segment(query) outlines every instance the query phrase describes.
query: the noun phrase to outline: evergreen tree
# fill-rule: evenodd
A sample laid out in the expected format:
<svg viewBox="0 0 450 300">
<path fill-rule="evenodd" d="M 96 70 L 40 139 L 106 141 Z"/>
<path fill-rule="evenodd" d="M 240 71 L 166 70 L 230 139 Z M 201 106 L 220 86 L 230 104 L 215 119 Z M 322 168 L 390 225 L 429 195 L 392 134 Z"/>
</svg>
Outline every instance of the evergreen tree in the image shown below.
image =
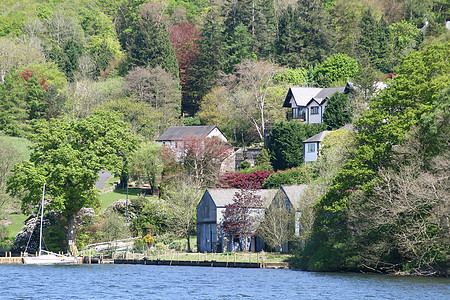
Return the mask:
<svg viewBox="0 0 450 300">
<path fill-rule="evenodd" d="M 377 23 L 372 14 L 370 8 L 363 12 L 359 26 L 361 31 L 361 35 L 357 45 L 358 53 L 360 58 L 367 57 L 369 58 L 371 63 L 373 64 L 374 57 L 376 56 L 375 52 L 379 46 L 379 42 L 377 36 Z"/>
<path fill-rule="evenodd" d="M 178 65 L 174 50 L 171 45 L 166 26 L 163 22 L 155 19 L 149 11 L 148 13 L 142 15 L 136 23 L 131 34 L 131 41 L 127 48 L 128 54 L 129 70 L 136 66 L 148 66 L 154 68 L 159 65 L 165 70 L 174 75 L 177 79 L 179 75 Z"/>
<path fill-rule="evenodd" d="M 200 53 L 197 62 L 188 69 L 188 83 L 186 89 L 186 97 L 182 102 L 183 111 L 193 115 L 198 111 L 202 98 L 212 90 L 218 77 L 218 71 L 222 69 L 225 54 L 224 53 L 223 27 L 221 23 L 215 20 L 217 16 L 213 12 L 211 8 L 209 17 L 201 33 L 201 39 L 198 46 Z"/>
<path fill-rule="evenodd" d="M 287 8 L 281 17 L 279 24 L 279 35 L 275 45 L 277 60 L 282 64 L 286 64 L 292 67 L 295 67 L 318 64 L 325 60 L 332 50 L 334 42 L 333 37 L 330 31 L 330 22 L 328 13 L 322 5 L 322 1 L 318 0 L 299 0 L 297 4 L 297 9 Z"/>
<path fill-rule="evenodd" d="M 326 108 L 323 114 L 323 120 L 326 125 L 328 130 L 336 129 L 345 125 L 351 122 L 352 118 L 352 114 L 349 100 L 347 95 L 342 93 L 337 92 L 328 99 Z"/>
<path fill-rule="evenodd" d="M 275 15 L 273 0 L 252 0 L 252 23 L 251 27 L 249 31 L 253 38 L 253 50 L 258 56 L 263 58 L 271 56 L 272 46 L 275 40 L 276 36 L 276 25 L 277 21 Z"/>
<path fill-rule="evenodd" d="M 390 34 L 388 24 L 383 17 L 377 23 L 377 33 L 378 47 L 375 51 L 376 55 L 375 64 L 377 68 L 385 73 L 387 73 L 393 69 L 389 65 L 389 60 L 390 48 L 389 50 Z"/>
<path fill-rule="evenodd" d="M 388 24 L 384 18 L 382 18 L 377 22 L 372 15 L 371 10 L 369 9 L 363 13 L 360 24 L 361 34 L 357 47 L 360 59 L 367 57 L 372 65 L 373 65 L 378 69 L 384 72 L 390 71 L 388 62 L 389 58 L 389 42 L 390 36 Z"/>
<path fill-rule="evenodd" d="M 300 62 L 297 55 L 297 48 L 298 50 L 297 42 L 299 34 L 298 16 L 297 11 L 288 6 L 281 16 L 278 27 L 279 32 L 278 37 L 274 43 L 275 53 L 276 58 L 279 63 L 283 65 L 287 65 L 293 68 L 296 68 L 301 66 Z"/>
<path fill-rule="evenodd" d="M 246 27 L 242 23 L 235 27 L 233 35 L 229 37 L 229 39 L 227 42 L 227 56 L 225 61 L 224 70 L 226 73 L 230 73 L 235 70 L 233 66 L 241 63 L 243 59 L 249 58 L 251 59 L 256 57 L 252 50 L 252 38 L 248 31 Z"/>
<path fill-rule="evenodd" d="M 268 148 L 272 166 L 276 170 L 282 170 L 298 166 L 303 163 L 303 141 L 326 129 L 325 128 L 325 124 L 306 124 L 294 122 L 282 122 L 274 125 L 269 135 Z"/>
</svg>

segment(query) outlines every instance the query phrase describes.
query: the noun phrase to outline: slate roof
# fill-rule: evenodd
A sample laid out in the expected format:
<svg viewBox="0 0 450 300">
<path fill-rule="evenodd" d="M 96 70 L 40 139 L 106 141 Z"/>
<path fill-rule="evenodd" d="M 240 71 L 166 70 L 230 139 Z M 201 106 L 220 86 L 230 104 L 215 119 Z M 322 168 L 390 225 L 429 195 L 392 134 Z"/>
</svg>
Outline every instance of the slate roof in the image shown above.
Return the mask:
<svg viewBox="0 0 450 300">
<path fill-rule="evenodd" d="M 323 131 L 311 137 L 306 140 L 303 141 L 302 143 L 322 142 L 327 134 L 331 132 L 332 131 Z"/>
<path fill-rule="evenodd" d="M 191 136 L 198 138 L 206 137 L 218 126 L 211 125 L 209 126 L 173 126 L 169 128 L 162 134 L 155 141 L 179 141 Z"/>
<path fill-rule="evenodd" d="M 290 87 L 290 88 L 284 102 L 283 107 L 291 107 L 290 101 L 291 97 L 294 97 L 294 100 L 297 106 L 307 106 L 310 101 L 314 99 L 319 103 L 321 103 L 328 98 L 337 91 L 342 93 L 345 91 L 345 87 L 318 88 L 306 87 Z"/>
<path fill-rule="evenodd" d="M 212 188 L 208 188 L 207 191 L 210 195 L 216 206 L 217 207 L 224 207 L 229 204 L 233 203 L 233 200 L 235 193 L 240 191 L 240 189 L 230 189 Z M 257 195 L 260 195 L 263 202 L 263 206 L 265 207 L 270 204 L 278 190 L 274 189 L 261 189 L 252 192 Z"/>
<path fill-rule="evenodd" d="M 294 208 L 298 208 L 300 199 L 300 195 L 304 193 L 304 192 L 308 186 L 309 185 L 282 185 L 281 187 L 281 191 L 286 195 L 291 202 L 293 204 Z"/>
</svg>

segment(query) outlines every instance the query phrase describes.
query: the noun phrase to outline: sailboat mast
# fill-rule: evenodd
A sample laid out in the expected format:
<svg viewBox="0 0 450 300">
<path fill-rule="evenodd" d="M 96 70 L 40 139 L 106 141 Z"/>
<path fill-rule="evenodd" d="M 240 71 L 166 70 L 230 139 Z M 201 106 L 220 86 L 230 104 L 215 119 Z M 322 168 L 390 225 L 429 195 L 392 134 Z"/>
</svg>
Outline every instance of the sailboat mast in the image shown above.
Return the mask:
<svg viewBox="0 0 450 300">
<path fill-rule="evenodd" d="M 42 244 L 43 236 L 42 238 L 43 232 L 43 222 L 44 206 L 45 188 L 45 184 L 44 182 L 43 189 L 42 198 L 41 209 L 41 213 L 40 230 L 39 248 L 39 256 L 41 256 L 42 248 Z"/>
</svg>

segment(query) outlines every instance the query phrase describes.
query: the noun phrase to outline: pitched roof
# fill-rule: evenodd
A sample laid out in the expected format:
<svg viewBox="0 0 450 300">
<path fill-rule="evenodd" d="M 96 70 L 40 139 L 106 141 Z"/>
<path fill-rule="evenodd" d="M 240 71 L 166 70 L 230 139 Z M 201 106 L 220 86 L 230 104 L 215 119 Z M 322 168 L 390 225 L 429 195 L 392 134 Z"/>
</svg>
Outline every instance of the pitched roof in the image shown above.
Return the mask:
<svg viewBox="0 0 450 300">
<path fill-rule="evenodd" d="M 293 204 L 294 208 L 298 208 L 300 199 L 300 195 L 304 193 L 304 192 L 308 186 L 309 185 L 283 185 L 282 184 L 281 189 L 291 202 Z"/>
<path fill-rule="evenodd" d="M 233 199 L 236 193 L 240 191 L 240 189 L 230 189 L 212 188 L 208 188 L 207 191 L 210 195 L 212 199 L 217 207 L 224 207 L 229 204 L 233 203 Z M 275 195 L 277 191 L 276 189 L 261 189 L 252 192 L 256 195 L 259 195 L 263 201 L 263 206 L 265 207 L 270 204 Z"/>
<path fill-rule="evenodd" d="M 306 140 L 303 141 L 302 143 L 322 142 L 327 134 L 331 132 L 332 131 L 323 131 L 311 137 Z"/>
<path fill-rule="evenodd" d="M 291 107 L 290 101 L 292 96 L 297 106 L 306 106 L 313 99 L 320 103 L 324 100 L 328 98 L 337 91 L 341 93 L 345 91 L 345 87 L 318 88 L 306 87 L 290 87 L 284 102 L 283 107 Z"/>
<path fill-rule="evenodd" d="M 324 88 L 313 98 L 319 103 L 326 99 L 330 97 L 336 92 L 344 93 L 345 87 L 343 86 L 341 87 L 336 87 Z"/>
<path fill-rule="evenodd" d="M 209 125 L 211 126 L 173 126 L 169 128 L 162 134 L 155 141 L 179 141 L 191 136 L 198 138 L 206 137 L 218 126 Z"/>
</svg>

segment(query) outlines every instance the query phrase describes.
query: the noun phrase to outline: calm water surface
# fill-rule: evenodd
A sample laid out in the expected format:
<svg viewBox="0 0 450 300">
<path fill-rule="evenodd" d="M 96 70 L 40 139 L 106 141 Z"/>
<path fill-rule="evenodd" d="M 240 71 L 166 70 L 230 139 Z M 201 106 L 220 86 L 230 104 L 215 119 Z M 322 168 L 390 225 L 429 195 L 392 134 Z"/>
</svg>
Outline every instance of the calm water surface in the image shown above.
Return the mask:
<svg viewBox="0 0 450 300">
<path fill-rule="evenodd" d="M 288 270 L 246 269 L 195 267 L 128 265 L 92 265 L 58 266 L 0 265 L 0 299 L 237 299 L 241 298 L 256 299 L 420 299 L 450 299 L 450 279 L 440 278 L 401 277 L 357 274 L 316 273 Z"/>
</svg>

